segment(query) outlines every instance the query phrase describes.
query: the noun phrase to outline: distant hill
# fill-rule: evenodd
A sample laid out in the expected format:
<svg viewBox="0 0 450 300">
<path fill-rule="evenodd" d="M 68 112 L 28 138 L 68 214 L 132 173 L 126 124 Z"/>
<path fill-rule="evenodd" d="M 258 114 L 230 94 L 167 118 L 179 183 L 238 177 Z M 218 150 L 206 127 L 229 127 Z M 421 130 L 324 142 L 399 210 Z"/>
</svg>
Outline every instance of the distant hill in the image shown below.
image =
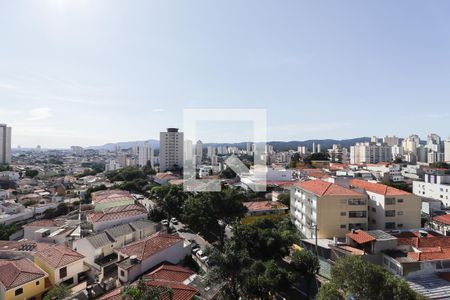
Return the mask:
<svg viewBox="0 0 450 300">
<path fill-rule="evenodd" d="M 127 142 L 109 143 L 99 146 L 90 146 L 86 148 L 88 149 L 101 150 L 107 150 L 111 151 L 115 150 L 118 145 L 121 149 L 127 149 L 131 148 L 136 145 L 140 145 L 140 146 L 144 145 L 145 142 L 148 142 L 150 146 L 151 147 L 155 149 L 159 149 L 159 142 L 158 140 L 150 139 L 151 140 L 143 141 L 131 141 Z"/>
<path fill-rule="evenodd" d="M 272 145 L 275 151 L 279 151 L 296 150 L 300 146 L 304 146 L 312 150 L 313 143 L 320 144 L 322 149 L 326 149 L 331 148 L 333 144 L 339 144 L 344 147 L 350 147 L 356 143 L 363 142 L 370 142 L 370 137 L 359 137 L 359 138 L 339 140 L 329 139 L 321 139 L 301 141 L 271 141 L 267 143 Z M 112 151 L 115 150 L 117 145 L 122 149 L 127 149 L 132 147 L 137 144 L 139 145 L 143 145 L 145 141 L 131 141 L 127 142 L 110 143 L 99 146 L 93 146 L 87 147 L 88 149 L 103 150 L 108 150 Z M 205 143 L 204 145 L 205 147 L 210 146 L 218 147 L 219 146 L 232 146 L 237 147 L 241 149 L 245 149 L 247 142 L 241 142 L 237 143 Z M 159 149 L 159 140 L 149 139 L 151 140 L 147 140 L 152 148 Z"/>
</svg>

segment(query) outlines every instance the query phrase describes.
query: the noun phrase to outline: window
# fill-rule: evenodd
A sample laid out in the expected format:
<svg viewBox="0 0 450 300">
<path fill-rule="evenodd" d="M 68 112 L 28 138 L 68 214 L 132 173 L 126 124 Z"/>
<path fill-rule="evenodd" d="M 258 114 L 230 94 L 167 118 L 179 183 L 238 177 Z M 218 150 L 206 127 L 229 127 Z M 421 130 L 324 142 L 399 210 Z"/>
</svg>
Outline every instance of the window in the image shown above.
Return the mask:
<svg viewBox="0 0 450 300">
<path fill-rule="evenodd" d="M 67 267 L 64 267 L 60 269 L 59 272 L 59 277 L 61 278 L 65 278 L 67 275 Z"/>
<path fill-rule="evenodd" d="M 340 216 L 346 216 L 346 212 L 342 212 L 341 211 Z"/>
<path fill-rule="evenodd" d="M 394 225 L 396 225 L 395 222 L 386 222 L 385 224 L 385 228 L 388 229 L 395 229 L 396 226 Z"/>
<path fill-rule="evenodd" d="M 399 203 L 403 203 L 405 201 L 402 199 L 398 199 L 397 202 Z"/>
<path fill-rule="evenodd" d="M 15 296 L 19 296 L 19 295 L 23 294 L 23 288 L 19 288 L 15 290 Z"/>
<path fill-rule="evenodd" d="M 346 229 L 347 227 L 347 225 L 345 224 L 343 224 L 341 225 L 340 226 L 341 229 Z"/>
<path fill-rule="evenodd" d="M 385 212 L 385 216 L 388 217 L 394 217 L 396 213 L 395 210 L 388 210 L 386 211 Z"/>
<path fill-rule="evenodd" d="M 38 286 L 40 285 L 40 281 L 36 281 L 35 285 Z"/>
<path fill-rule="evenodd" d="M 367 216 L 366 211 L 352 211 L 350 212 L 349 213 L 349 217 L 352 218 L 363 218 Z"/>
<path fill-rule="evenodd" d="M 376 212 L 376 208 L 374 207 L 372 207 L 372 212 Z"/>
<path fill-rule="evenodd" d="M 364 199 L 349 199 L 348 202 L 349 205 L 366 205 L 366 200 Z"/>
<path fill-rule="evenodd" d="M 397 214 L 399 216 L 403 216 L 404 212 L 403 214 L 403 211 L 398 211 Z"/>
<path fill-rule="evenodd" d="M 397 227 L 402 228 L 403 226 L 403 224 L 398 224 Z"/>
<path fill-rule="evenodd" d="M 386 198 L 385 200 L 385 204 L 388 205 L 394 205 L 395 203 L 395 198 Z"/>
<path fill-rule="evenodd" d="M 125 276 L 125 273 L 122 269 L 120 272 L 120 276 L 123 277 Z"/>
</svg>

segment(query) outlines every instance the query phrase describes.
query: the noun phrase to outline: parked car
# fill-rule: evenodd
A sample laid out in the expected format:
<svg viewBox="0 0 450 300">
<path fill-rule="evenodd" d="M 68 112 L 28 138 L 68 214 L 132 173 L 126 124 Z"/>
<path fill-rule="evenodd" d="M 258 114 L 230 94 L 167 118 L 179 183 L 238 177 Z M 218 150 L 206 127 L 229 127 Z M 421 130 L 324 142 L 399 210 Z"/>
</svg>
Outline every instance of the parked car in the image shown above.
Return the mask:
<svg viewBox="0 0 450 300">
<path fill-rule="evenodd" d="M 196 254 L 197 252 L 201 250 L 201 248 L 197 245 L 196 245 L 192 247 L 192 253 Z"/>
<path fill-rule="evenodd" d="M 171 218 L 170 222 L 175 225 L 177 225 L 178 224 L 178 220 L 175 218 Z"/>
<path fill-rule="evenodd" d="M 204 250 L 199 250 L 196 254 L 196 256 L 201 260 L 199 261 L 206 262 L 208 260 L 208 256 L 205 255 L 203 251 Z"/>
<path fill-rule="evenodd" d="M 167 219 L 165 219 L 161 221 L 161 224 L 165 226 L 168 226 L 169 224 L 169 223 Z"/>
</svg>

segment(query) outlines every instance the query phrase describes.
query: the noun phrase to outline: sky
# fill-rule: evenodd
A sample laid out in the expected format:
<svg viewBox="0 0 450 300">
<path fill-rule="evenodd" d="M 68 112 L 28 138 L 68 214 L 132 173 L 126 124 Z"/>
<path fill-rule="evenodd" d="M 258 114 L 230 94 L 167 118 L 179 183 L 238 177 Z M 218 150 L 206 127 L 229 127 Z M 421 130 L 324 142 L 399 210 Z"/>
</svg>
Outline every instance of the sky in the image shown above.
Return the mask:
<svg viewBox="0 0 450 300">
<path fill-rule="evenodd" d="M 402 0 L 394 1 L 332 1 L 198 0 L 160 1 L 120 0 L 0 0 L 0 123 L 6 123 L 13 128 L 12 146 L 55 148 L 96 145 L 112 142 L 156 139 L 168 127 L 183 127 L 183 108 L 233 108 L 266 109 L 268 140 L 297 140 L 392 135 L 405 136 L 416 132 L 424 138 L 433 131 L 445 138 L 450 136 L 450 2 L 445 0 L 429 1 Z M 200 130 L 204 142 L 234 142 L 246 140 L 251 130 L 230 126 L 216 126 L 212 123 Z"/>
</svg>

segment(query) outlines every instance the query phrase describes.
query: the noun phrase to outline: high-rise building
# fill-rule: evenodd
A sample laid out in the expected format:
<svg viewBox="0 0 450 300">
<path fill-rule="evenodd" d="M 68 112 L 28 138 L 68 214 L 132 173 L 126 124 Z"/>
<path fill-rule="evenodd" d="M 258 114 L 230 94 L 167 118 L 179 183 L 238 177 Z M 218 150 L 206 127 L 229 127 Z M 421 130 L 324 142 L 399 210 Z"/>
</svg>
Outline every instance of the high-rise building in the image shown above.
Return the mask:
<svg viewBox="0 0 450 300">
<path fill-rule="evenodd" d="M 76 155 L 80 156 L 84 155 L 84 148 L 79 146 L 71 146 L 71 152 Z"/>
<path fill-rule="evenodd" d="M 347 163 L 349 159 L 348 149 L 346 148 L 344 148 L 340 145 L 334 144 L 331 149 L 328 149 L 328 152 L 330 156 L 330 161 L 333 162 L 338 162 Z"/>
<path fill-rule="evenodd" d="M 350 162 L 353 164 L 370 164 L 382 162 L 388 162 L 392 160 L 392 152 L 390 147 L 384 144 L 379 145 L 372 143 L 357 143 L 356 145 L 351 147 L 350 152 Z"/>
<path fill-rule="evenodd" d="M 214 155 L 216 154 L 216 148 L 212 146 L 208 146 L 207 149 L 207 157 L 210 158 Z"/>
<path fill-rule="evenodd" d="M 450 162 L 450 137 L 443 143 L 445 144 L 444 149 L 445 147 L 444 153 L 445 151 L 444 159 L 446 162 Z"/>
<path fill-rule="evenodd" d="M 201 162 L 203 158 L 203 144 L 201 140 L 199 140 L 196 142 L 195 151 L 196 162 L 197 164 L 201 163 Z"/>
<path fill-rule="evenodd" d="M 320 153 L 321 151 L 321 145 L 319 144 L 317 144 L 317 152 Z"/>
<path fill-rule="evenodd" d="M 385 136 L 383 139 L 383 143 L 387 144 L 387 145 L 392 147 L 400 145 L 399 144 L 399 138 L 394 135 L 395 136 Z"/>
<path fill-rule="evenodd" d="M 160 132 L 160 155 L 159 153 L 160 170 L 162 171 L 178 169 L 183 167 L 183 150 L 184 138 L 183 133 L 178 131 L 178 128 L 168 128 L 166 132 Z"/>
<path fill-rule="evenodd" d="M 147 165 L 148 161 L 153 166 L 154 161 L 153 156 L 154 158 L 154 153 L 152 148 L 150 147 L 148 142 L 144 142 L 143 146 L 138 146 L 138 151 L 137 149 L 138 155 L 138 165 L 142 167 L 143 166 Z"/>
<path fill-rule="evenodd" d="M 412 135 L 408 137 L 403 141 L 403 148 L 405 155 L 408 154 L 412 154 L 417 157 L 418 156 L 417 149 L 420 145 L 420 137 L 417 135 Z"/>
<path fill-rule="evenodd" d="M 5 124 L 0 124 L 0 164 L 10 164 L 11 162 L 11 135 L 12 129 Z"/>
<path fill-rule="evenodd" d="M 246 154 L 249 155 L 251 154 L 252 150 L 252 143 L 248 142 L 246 144 Z"/>
</svg>

